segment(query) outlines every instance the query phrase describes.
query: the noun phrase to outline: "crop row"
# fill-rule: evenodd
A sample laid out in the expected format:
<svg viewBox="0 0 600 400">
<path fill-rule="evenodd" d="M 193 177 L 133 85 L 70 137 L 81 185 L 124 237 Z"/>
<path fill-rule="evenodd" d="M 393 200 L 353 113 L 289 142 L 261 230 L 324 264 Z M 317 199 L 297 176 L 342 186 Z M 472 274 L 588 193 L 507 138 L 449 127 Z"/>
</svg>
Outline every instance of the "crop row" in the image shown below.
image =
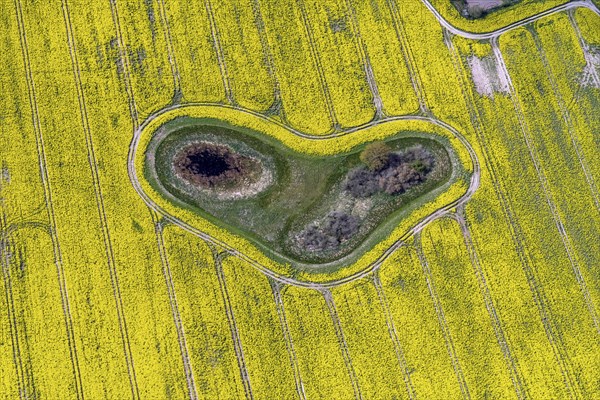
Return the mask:
<svg viewBox="0 0 600 400">
<path fill-rule="evenodd" d="M 503 354 L 494 333 L 489 313 L 485 306 L 478 282 L 466 248 L 463 234 L 457 222 L 448 218 L 436 221 L 425 228 L 421 235 L 421 245 L 424 259 L 431 273 L 429 278 L 435 286 L 440 308 L 449 332 L 448 336 L 449 344 L 454 349 L 463 374 L 464 384 L 473 398 L 481 398 L 486 394 L 501 398 L 514 397 L 514 390 Z"/>
<path fill-rule="evenodd" d="M 0 392 L 10 397 L 240 397 L 374 397 L 455 397 L 493 393 L 501 397 L 595 395 L 597 362 L 586 356 L 598 353 L 594 312 L 598 301 L 598 281 L 589 271 L 596 265 L 597 193 L 597 120 L 590 111 L 598 98 L 594 88 L 578 87 L 578 71 L 586 68 L 585 45 L 599 45 L 597 17 L 586 10 L 557 16 L 500 38 L 500 48 L 515 89 L 488 99 L 471 88 L 468 56 L 495 57 L 490 45 L 447 36 L 420 2 L 401 2 L 399 14 L 377 13 L 372 4 L 334 3 L 333 26 L 315 3 L 306 2 L 303 14 L 294 3 L 255 3 L 232 10 L 219 2 L 179 5 L 174 2 L 72 2 L 4 2 L 1 54 L 6 70 L 0 81 L 13 95 L 3 97 L 2 166 L 3 230 L 24 220 L 39 221 L 48 231 L 20 229 L 1 244 L 4 295 L 0 297 Z M 421 261 L 413 247 L 403 247 L 381 266 L 381 292 L 367 278 L 333 289 L 329 298 L 311 289 L 288 287 L 274 293 L 268 279 L 244 261 L 229 256 L 216 264 L 212 250 L 199 239 L 170 225 L 162 232 L 132 187 L 124 167 L 131 133 L 143 117 L 182 94 L 184 100 L 226 102 L 221 69 L 226 66 L 233 99 L 238 105 L 263 111 L 275 101 L 273 86 L 279 85 L 288 121 L 310 132 L 323 133 L 332 127 L 330 108 L 345 127 L 370 119 L 373 108 L 364 65 L 368 57 L 386 112 L 407 113 L 417 105 L 404 55 L 413 60 L 428 109 L 469 132 L 483 161 L 482 186 L 466 209 L 466 221 L 481 270 L 477 270 L 458 224 L 448 219 L 436 222 L 421 233 Z M 395 34 L 380 40 L 368 27 L 381 20 L 393 27 L 395 19 L 406 36 L 404 50 Z M 357 76 L 338 86 L 337 62 Z M 381 53 L 387 52 L 400 77 L 389 76 Z M 325 42 L 345 55 L 340 61 L 324 55 Z M 265 43 L 272 47 L 273 69 L 263 62 Z M 354 5 L 358 24 L 345 17 L 344 5 Z M 355 89 L 366 92 L 356 103 L 344 97 Z M 351 112 L 360 104 L 370 104 L 363 116 Z M 237 12 L 245 42 L 237 40 Z M 568 55 L 574 73 L 560 66 Z M 262 83 L 246 91 L 256 75 Z M 357 47 L 359 32 L 367 52 Z M 217 31 L 221 55 L 214 49 Z M 244 47 L 255 49 L 240 57 Z"/>
<path fill-rule="evenodd" d="M 592 193 L 576 147 L 580 132 L 585 132 L 582 125 L 570 131 L 567 123 L 561 126 L 560 96 L 567 84 L 549 70 L 554 52 L 563 50 L 557 44 L 543 38 L 543 19 L 536 27 L 544 44 L 542 54 L 527 31 L 517 31 L 500 41 L 516 91 L 512 100 L 502 93 L 496 93 L 493 100 L 468 91 L 464 95 L 472 100 L 472 117 L 475 127 L 479 125 L 478 144 L 485 160 L 481 189 L 467 208 L 467 216 L 472 228 L 474 241 L 489 282 L 506 335 L 513 344 L 513 353 L 521 363 L 529 364 L 537 357 L 556 358 L 557 372 L 567 384 L 567 389 L 577 392 L 595 380 L 591 377 L 582 378 L 592 371 L 575 361 L 581 352 L 590 351 L 590 341 L 586 339 L 579 345 L 571 342 L 573 337 L 588 338 L 594 335 L 594 293 L 586 283 L 596 284 L 592 276 L 585 276 L 587 268 L 581 268 L 584 258 L 577 258 L 577 247 L 591 242 L 578 236 L 572 241 L 563 241 L 578 232 L 589 231 L 584 222 L 563 214 L 578 204 L 588 204 L 587 209 L 578 212 L 588 213 L 594 209 Z M 528 283 L 552 348 L 551 352 L 538 351 L 535 355 L 510 336 L 523 337 L 521 324 L 513 318 L 526 312 L 524 286 L 515 284 L 519 281 Z M 558 390 L 552 382 L 550 369 L 543 371 L 521 367 L 529 393 L 552 393 Z M 462 54 L 463 72 L 469 69 L 468 55 L 494 58 L 490 46 L 454 39 Z M 566 23 L 566 16 L 560 16 L 552 23 L 560 23 L 562 38 L 574 33 Z M 505 219 L 508 230 L 497 225 L 498 233 L 493 235 L 488 226 L 489 220 Z M 573 176 L 558 183 L 555 179 L 565 175 L 555 170 L 549 174 L 545 171 L 560 165 Z M 576 326 L 564 333 L 555 324 L 555 319 L 563 321 L 567 318 Z M 558 96 L 556 109 L 549 109 L 548 96 Z M 521 264 L 525 275 L 521 278 L 514 274 L 514 266 Z M 525 40 L 529 42 L 520 53 L 511 51 Z M 545 138 L 556 131 L 564 133 L 562 137 Z M 562 198 L 566 193 L 570 195 L 567 208 Z M 566 310 L 578 307 L 577 317 Z M 529 185 L 527 190 L 508 190 Z M 566 220 L 565 230 L 556 228 Z M 540 97 L 539 90 L 544 90 L 546 99 Z M 578 54 L 578 46 L 568 54 Z M 490 181 L 496 193 L 491 190 L 486 181 Z M 572 80 L 568 84 L 574 86 L 579 83 Z M 560 150 L 553 146 L 561 142 Z M 528 57 L 525 63 L 520 57 Z"/>
</svg>

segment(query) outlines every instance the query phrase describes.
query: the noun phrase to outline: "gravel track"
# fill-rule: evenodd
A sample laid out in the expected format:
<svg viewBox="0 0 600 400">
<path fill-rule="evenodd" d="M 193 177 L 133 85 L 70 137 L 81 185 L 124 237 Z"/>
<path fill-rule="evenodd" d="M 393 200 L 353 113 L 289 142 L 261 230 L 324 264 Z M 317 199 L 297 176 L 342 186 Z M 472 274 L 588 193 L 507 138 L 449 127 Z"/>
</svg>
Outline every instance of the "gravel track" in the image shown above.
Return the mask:
<svg viewBox="0 0 600 400">
<path fill-rule="evenodd" d="M 429 0 L 421 0 L 426 6 L 436 17 L 441 25 L 452 33 L 465 38 L 476 40 L 487 40 L 496 38 L 505 33 L 512 30 L 529 24 L 549 15 L 556 13 L 573 9 L 579 7 L 585 7 L 600 15 L 600 11 L 592 1 L 586 0 L 572 1 L 562 5 L 557 6 L 540 13 L 510 24 L 502 28 L 493 31 L 482 33 L 476 33 L 463 30 L 456 27 L 443 18 L 443 17 L 431 3 Z"/>
</svg>

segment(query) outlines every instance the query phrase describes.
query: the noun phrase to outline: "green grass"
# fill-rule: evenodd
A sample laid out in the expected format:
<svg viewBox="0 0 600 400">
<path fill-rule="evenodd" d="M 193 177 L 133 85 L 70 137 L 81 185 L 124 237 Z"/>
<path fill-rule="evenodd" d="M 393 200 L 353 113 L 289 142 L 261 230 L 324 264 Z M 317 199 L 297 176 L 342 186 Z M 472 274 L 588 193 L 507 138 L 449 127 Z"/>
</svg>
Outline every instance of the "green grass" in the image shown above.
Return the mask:
<svg viewBox="0 0 600 400">
<path fill-rule="evenodd" d="M 401 195 L 378 194 L 373 196 L 374 206 L 364 219 L 358 233 L 351 239 L 341 245 L 339 251 L 308 254 L 294 247 L 290 235 L 334 209 L 343 191 L 343 182 L 349 170 L 360 165 L 359 155 L 366 144 L 358 145 L 349 152 L 327 157 L 302 154 L 292 150 L 280 142 L 258 132 L 231 126 L 223 121 L 185 117 L 169 121 L 160 128 L 161 133 L 154 136 L 147 150 L 144 174 L 152 186 L 160 193 L 178 205 L 193 211 L 212 222 L 254 242 L 271 256 L 288 261 L 317 264 L 332 262 L 348 255 L 360 247 L 362 253 L 370 247 L 366 242 L 377 230 L 377 238 L 389 234 L 406 212 L 424 203 L 430 193 L 448 183 L 452 175 L 450 159 L 455 157 L 452 150 L 442 140 L 421 132 L 413 132 L 407 137 L 406 132 L 402 132 L 403 137 L 392 136 L 386 142 L 395 152 L 418 144 L 431 151 L 436 157 L 436 166 L 425 182 Z M 220 200 L 199 191 L 190 192 L 189 187 L 172 172 L 171 165 L 173 156 L 181 147 L 201 137 L 226 144 L 235 150 L 259 158 L 265 167 L 274 172 L 274 180 L 270 186 L 256 196 L 233 200 Z"/>
</svg>

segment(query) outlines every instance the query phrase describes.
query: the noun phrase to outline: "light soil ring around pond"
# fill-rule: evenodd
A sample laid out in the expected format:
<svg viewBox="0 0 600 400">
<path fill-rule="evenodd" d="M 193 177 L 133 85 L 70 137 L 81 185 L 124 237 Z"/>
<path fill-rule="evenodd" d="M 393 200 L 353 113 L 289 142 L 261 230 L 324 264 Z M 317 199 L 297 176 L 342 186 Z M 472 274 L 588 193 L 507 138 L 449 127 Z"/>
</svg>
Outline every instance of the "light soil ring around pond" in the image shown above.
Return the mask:
<svg viewBox="0 0 600 400">
<path fill-rule="evenodd" d="M 304 134 L 254 112 L 229 106 L 209 104 L 186 104 L 166 108 L 149 117 L 136 131 L 130 147 L 128 163 L 128 173 L 135 189 L 149 207 L 162 215 L 164 219 L 201 238 L 210 242 L 243 259 L 266 274 L 279 281 L 293 285 L 317 288 L 331 287 L 366 275 L 376 268 L 411 236 L 421 230 L 429 223 L 447 214 L 470 199 L 479 186 L 480 165 L 475 152 L 467 140 L 455 129 L 442 121 L 422 116 L 404 116 L 387 118 L 348 130 L 341 134 L 317 137 Z M 366 142 L 381 140 L 400 133 L 424 132 L 436 140 L 442 141 L 452 148 L 456 155 L 452 169 L 463 171 L 444 191 L 431 198 L 422 206 L 410 211 L 406 219 L 395 225 L 390 235 L 380 240 L 369 250 L 359 247 L 361 255 L 353 260 L 349 257 L 325 264 L 300 264 L 291 259 L 288 263 L 275 261 L 268 254 L 268 249 L 261 248 L 249 240 L 207 221 L 197 214 L 179 207 L 155 190 L 142 174 L 147 146 L 160 126 L 178 117 L 204 118 L 223 121 L 227 125 L 259 132 L 270 140 L 275 140 L 298 152 L 316 155 L 332 155 L 350 150 Z"/>
</svg>

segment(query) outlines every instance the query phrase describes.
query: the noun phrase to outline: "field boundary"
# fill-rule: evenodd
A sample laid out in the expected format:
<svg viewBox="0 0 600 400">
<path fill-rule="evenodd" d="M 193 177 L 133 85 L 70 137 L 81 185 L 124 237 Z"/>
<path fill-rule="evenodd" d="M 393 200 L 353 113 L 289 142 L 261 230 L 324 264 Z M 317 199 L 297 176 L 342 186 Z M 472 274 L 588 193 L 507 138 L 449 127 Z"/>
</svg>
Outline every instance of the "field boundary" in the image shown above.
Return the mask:
<svg viewBox="0 0 600 400">
<path fill-rule="evenodd" d="M 248 126 L 245 117 L 256 117 L 253 123 L 258 124 L 255 130 L 277 138 L 285 136 L 285 145 L 304 151 L 310 151 L 311 142 L 327 139 L 303 134 L 266 118 L 260 114 L 249 111 L 239 112 L 239 108 L 223 105 L 195 103 L 168 107 L 150 117 L 138 128 L 130 147 L 128 166 L 131 181 L 134 187 L 149 206 L 177 225 L 192 233 L 216 244 L 241 257 L 272 277 L 290 284 L 302 284 L 300 279 L 290 276 L 290 271 L 283 271 L 277 264 L 262 256 L 257 260 L 214 237 L 215 232 L 220 236 L 224 234 L 222 228 L 210 234 L 201 231 L 171 214 L 150 197 L 149 193 L 153 193 L 153 189 L 138 178 L 136 171 L 143 168 L 138 150 L 141 142 L 147 143 L 149 139 L 147 131 L 152 131 L 152 127 L 173 116 L 193 114 L 194 109 L 201 113 L 210 110 L 225 119 L 233 118 L 233 122 Z M 424 214 L 424 206 L 417 209 L 422 217 L 411 216 L 412 220 L 423 218 L 419 223 L 415 222 L 412 230 L 405 226 L 396 227 L 393 234 L 385 238 L 386 242 L 382 242 L 365 253 L 360 257 L 370 257 L 369 267 L 359 270 L 356 262 L 347 266 L 356 268 L 349 273 L 347 268 L 344 277 L 323 283 L 322 279 L 331 279 L 331 273 L 321 277 L 321 282 L 315 282 L 312 277 L 317 275 L 313 271 L 309 283 L 304 276 L 304 285 L 331 286 L 363 275 L 377 266 L 407 237 L 420 230 L 430 221 L 468 200 L 479 186 L 479 162 L 476 154 L 470 145 L 462 135 L 449 125 L 430 117 L 416 116 L 402 116 L 387 118 L 370 124 L 375 133 L 368 138 L 373 139 L 377 136 L 389 135 L 390 126 L 379 126 L 384 122 L 395 123 L 392 127 L 402 131 L 401 126 L 410 125 L 403 130 L 411 129 L 422 131 L 432 131 L 452 142 L 458 159 L 453 161 L 464 168 L 465 163 L 470 164 L 467 169 L 471 174 L 468 184 L 460 178 L 442 194 L 427 208 L 431 210 Z M 343 135 L 335 138 L 343 141 L 345 147 L 352 148 L 366 140 L 365 135 Z M 333 152 L 343 150 L 339 146 L 335 147 L 328 146 L 324 151 Z M 268 132 L 274 128 L 277 132 Z M 279 271 L 272 271 L 273 267 Z"/>
</svg>

